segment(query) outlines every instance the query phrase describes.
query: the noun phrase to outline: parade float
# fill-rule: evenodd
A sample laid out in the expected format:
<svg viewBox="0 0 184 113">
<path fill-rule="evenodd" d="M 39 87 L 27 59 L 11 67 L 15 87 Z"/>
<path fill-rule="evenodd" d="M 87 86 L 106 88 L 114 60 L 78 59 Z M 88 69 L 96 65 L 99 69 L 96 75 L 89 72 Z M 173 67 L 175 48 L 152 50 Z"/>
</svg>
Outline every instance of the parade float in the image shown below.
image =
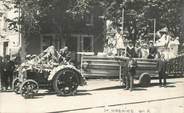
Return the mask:
<svg viewBox="0 0 184 113">
<path fill-rule="evenodd" d="M 81 70 L 84 76 L 88 78 L 119 78 L 119 80 L 123 83 L 125 83 L 125 76 L 127 75 L 128 71 L 128 67 L 127 65 L 130 58 L 126 57 L 126 49 L 125 51 L 125 55 L 119 56 L 116 54 L 115 41 L 112 34 L 108 33 L 110 34 L 107 34 L 107 43 L 104 48 L 104 52 L 98 53 L 98 55 L 83 55 L 81 58 L 81 65 L 82 69 Z M 184 66 L 179 62 L 183 62 L 183 56 L 178 57 L 178 47 L 179 43 L 178 38 L 173 39 L 169 40 L 171 41 L 165 40 L 165 37 L 161 37 L 157 42 L 154 42 L 154 44 L 158 50 L 158 53 L 166 55 L 165 56 L 166 61 L 167 59 L 167 72 L 165 72 L 169 75 L 171 75 L 174 73 L 183 73 L 184 69 L 183 68 Z M 147 57 L 137 58 L 133 58 L 137 61 L 137 65 L 136 74 L 133 79 L 139 80 L 138 81 L 141 86 L 149 86 L 151 82 L 151 78 L 157 78 L 158 76 L 158 65 L 159 55 L 154 59 L 148 59 Z M 168 32 L 166 31 L 162 31 L 166 29 L 165 28 L 160 32 Z M 126 42 L 125 45 L 127 45 Z M 141 45 L 144 46 L 144 44 Z"/>
<path fill-rule="evenodd" d="M 17 77 L 14 79 L 13 84 L 13 89 L 15 93 L 19 94 L 19 93 L 25 98 L 29 98 L 35 96 L 38 92 L 39 89 L 45 89 L 52 90 L 58 94 L 56 95 L 74 95 L 76 92 L 79 85 L 84 85 L 85 83 L 85 79 L 78 69 L 74 66 L 68 62 L 63 59 L 62 62 L 59 62 L 60 55 L 58 51 L 55 50 L 54 46 L 50 46 L 44 51 L 39 55 L 27 55 L 26 61 L 24 62 L 18 67 L 17 72 Z"/>
</svg>

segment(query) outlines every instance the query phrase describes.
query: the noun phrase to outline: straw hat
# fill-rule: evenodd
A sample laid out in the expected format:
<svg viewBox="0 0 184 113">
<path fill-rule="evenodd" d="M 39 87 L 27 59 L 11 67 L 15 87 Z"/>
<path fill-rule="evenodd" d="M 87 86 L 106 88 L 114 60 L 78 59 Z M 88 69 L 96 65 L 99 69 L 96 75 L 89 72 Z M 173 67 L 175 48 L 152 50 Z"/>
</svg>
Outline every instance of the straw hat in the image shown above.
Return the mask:
<svg viewBox="0 0 184 113">
<path fill-rule="evenodd" d="M 166 27 L 165 27 L 160 30 L 158 31 L 161 33 L 167 33 L 168 32 L 168 28 Z"/>
</svg>

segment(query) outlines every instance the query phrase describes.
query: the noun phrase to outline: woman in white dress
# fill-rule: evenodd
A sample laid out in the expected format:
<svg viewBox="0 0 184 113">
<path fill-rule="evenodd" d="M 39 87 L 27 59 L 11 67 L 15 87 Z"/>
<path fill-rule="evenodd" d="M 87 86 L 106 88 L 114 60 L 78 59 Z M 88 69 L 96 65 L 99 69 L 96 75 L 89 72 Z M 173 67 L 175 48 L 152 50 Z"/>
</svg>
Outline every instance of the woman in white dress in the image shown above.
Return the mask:
<svg viewBox="0 0 184 113">
<path fill-rule="evenodd" d="M 118 56 L 122 56 L 123 54 L 124 49 L 125 50 L 124 42 L 124 38 L 122 34 L 120 33 L 121 31 L 122 30 L 118 29 L 116 34 L 115 35 L 116 44 L 117 54 Z"/>
</svg>

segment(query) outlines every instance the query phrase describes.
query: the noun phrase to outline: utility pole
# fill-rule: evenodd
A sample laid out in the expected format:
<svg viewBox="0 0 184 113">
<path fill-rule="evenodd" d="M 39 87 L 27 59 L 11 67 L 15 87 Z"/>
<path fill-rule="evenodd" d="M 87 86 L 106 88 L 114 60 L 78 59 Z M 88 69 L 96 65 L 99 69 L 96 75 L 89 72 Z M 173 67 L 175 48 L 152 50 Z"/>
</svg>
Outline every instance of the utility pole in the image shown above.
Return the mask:
<svg viewBox="0 0 184 113">
<path fill-rule="evenodd" d="M 156 18 L 152 19 L 154 20 L 154 38 L 153 36 L 154 40 L 153 38 L 155 44 L 156 39 Z"/>
<path fill-rule="evenodd" d="M 124 8 L 124 4 L 123 2 L 122 9 L 122 34 L 124 31 L 124 15 L 125 9 Z"/>
<path fill-rule="evenodd" d="M 147 19 L 150 20 L 152 22 L 153 20 L 153 41 L 155 45 L 156 39 L 156 18 L 152 18 L 154 19 Z"/>
<path fill-rule="evenodd" d="M 127 0 L 123 0 L 123 3 L 121 4 L 122 10 L 122 34 L 124 31 L 124 22 L 125 10 L 125 4 Z"/>
</svg>

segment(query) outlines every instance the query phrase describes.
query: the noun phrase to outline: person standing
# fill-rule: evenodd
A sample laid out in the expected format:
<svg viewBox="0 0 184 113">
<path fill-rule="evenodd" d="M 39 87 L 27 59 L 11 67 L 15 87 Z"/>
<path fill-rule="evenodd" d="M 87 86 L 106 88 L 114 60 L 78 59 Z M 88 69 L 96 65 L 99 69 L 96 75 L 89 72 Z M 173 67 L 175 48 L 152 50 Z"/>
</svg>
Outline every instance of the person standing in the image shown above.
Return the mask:
<svg viewBox="0 0 184 113">
<path fill-rule="evenodd" d="M 168 46 L 169 50 L 169 58 L 175 58 L 177 56 L 178 52 L 178 47 L 180 43 L 179 42 L 179 37 L 174 38 L 173 36 L 170 41 Z"/>
<path fill-rule="evenodd" d="M 163 47 L 168 48 L 168 45 L 170 41 L 171 37 L 168 32 L 168 28 L 166 27 L 162 28 L 162 29 L 158 31 L 158 35 L 160 38 L 160 39 L 156 41 L 156 45 L 159 46 Z"/>
<path fill-rule="evenodd" d="M 122 34 L 121 33 L 121 29 L 118 29 L 116 34 L 115 35 L 116 44 L 117 54 L 118 56 L 122 56 L 123 54 L 124 49 L 125 50 L 124 42 L 124 38 Z"/>
<path fill-rule="evenodd" d="M 0 89 L 1 91 L 3 87 L 2 84 L 3 80 L 2 82 L 3 72 L 3 59 L 0 55 Z"/>
<path fill-rule="evenodd" d="M 136 71 L 137 63 L 135 59 L 131 58 L 130 57 L 128 64 L 128 74 L 126 76 L 126 84 L 125 82 L 126 86 L 125 90 L 128 90 L 128 88 L 131 92 L 133 89 L 134 81 L 134 77 L 136 73 Z"/>
<path fill-rule="evenodd" d="M 166 71 L 166 64 L 165 55 L 163 54 L 161 54 L 161 56 L 159 60 L 158 61 L 158 68 L 159 80 L 159 84 L 161 88 L 163 86 L 166 87 L 166 80 L 167 76 Z M 162 81 L 163 78 L 163 83 Z"/>
<path fill-rule="evenodd" d="M 5 57 L 3 69 L 3 75 L 5 79 L 5 90 L 6 90 L 10 87 L 11 90 L 13 78 L 13 72 L 15 68 L 14 61 L 13 63 L 10 59 L 10 56 L 9 55 L 5 56 Z"/>
</svg>

